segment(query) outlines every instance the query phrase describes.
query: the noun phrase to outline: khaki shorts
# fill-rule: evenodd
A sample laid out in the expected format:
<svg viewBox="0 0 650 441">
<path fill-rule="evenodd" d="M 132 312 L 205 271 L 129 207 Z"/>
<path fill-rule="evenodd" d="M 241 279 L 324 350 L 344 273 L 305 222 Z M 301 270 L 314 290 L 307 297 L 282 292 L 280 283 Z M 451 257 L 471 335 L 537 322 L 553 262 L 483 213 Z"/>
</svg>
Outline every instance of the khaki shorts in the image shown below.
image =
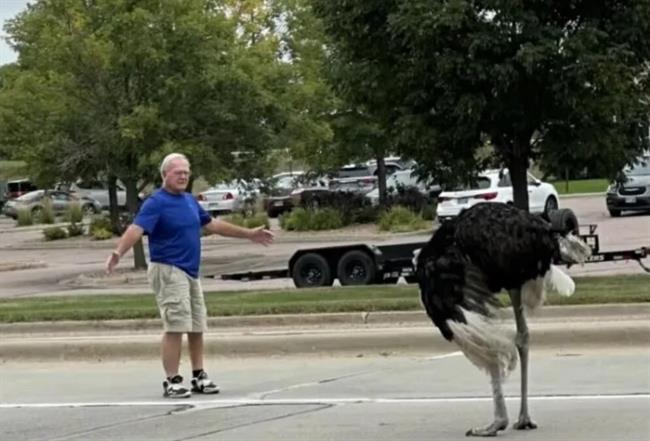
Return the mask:
<svg viewBox="0 0 650 441">
<path fill-rule="evenodd" d="M 150 262 L 147 275 L 149 282 L 154 292 L 165 332 L 205 332 L 207 328 L 207 314 L 200 280 L 192 278 L 182 270 L 174 266 L 155 262 Z"/>
</svg>

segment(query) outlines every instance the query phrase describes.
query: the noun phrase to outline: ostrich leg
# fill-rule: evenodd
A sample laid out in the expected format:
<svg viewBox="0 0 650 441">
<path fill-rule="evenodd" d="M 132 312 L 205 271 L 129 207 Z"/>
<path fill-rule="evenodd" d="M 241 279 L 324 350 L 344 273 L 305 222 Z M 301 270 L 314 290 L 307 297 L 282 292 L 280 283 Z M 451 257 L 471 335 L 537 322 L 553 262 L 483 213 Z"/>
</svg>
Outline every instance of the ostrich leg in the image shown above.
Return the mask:
<svg viewBox="0 0 650 441">
<path fill-rule="evenodd" d="M 490 425 L 483 427 L 469 429 L 466 433 L 466 436 L 496 436 L 498 431 L 506 429 L 508 424 L 507 410 L 502 390 L 502 378 L 498 368 L 493 368 L 490 373 L 491 375 L 492 390 L 493 394 L 495 419 Z"/>
<path fill-rule="evenodd" d="M 513 425 L 513 429 L 520 430 L 534 429 L 538 427 L 531 419 L 529 415 L 527 399 L 528 387 L 528 366 L 529 344 L 529 334 L 521 300 L 521 290 L 513 290 L 509 292 L 514 312 L 517 331 L 516 339 L 515 343 L 520 357 L 521 373 L 521 403 L 518 421 Z"/>
</svg>

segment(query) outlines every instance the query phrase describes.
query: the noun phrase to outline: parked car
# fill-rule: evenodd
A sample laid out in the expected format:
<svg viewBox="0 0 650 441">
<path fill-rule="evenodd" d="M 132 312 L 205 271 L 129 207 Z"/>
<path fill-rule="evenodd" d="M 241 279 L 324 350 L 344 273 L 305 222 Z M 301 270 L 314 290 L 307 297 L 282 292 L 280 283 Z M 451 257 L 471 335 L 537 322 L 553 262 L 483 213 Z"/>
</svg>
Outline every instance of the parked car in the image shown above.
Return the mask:
<svg viewBox="0 0 650 441">
<path fill-rule="evenodd" d="M 270 197 L 265 201 L 265 208 L 269 217 L 274 218 L 282 214 L 289 212 L 294 208 L 304 205 L 304 201 L 308 199 L 311 203 L 313 208 L 318 208 L 319 200 L 320 196 L 330 192 L 331 190 L 325 186 L 308 186 L 295 189 L 288 195 L 284 196 Z"/>
<path fill-rule="evenodd" d="M 3 213 L 7 216 L 15 219 L 18 215 L 18 210 L 23 209 L 31 211 L 34 216 L 38 216 L 42 212 L 45 198 L 49 198 L 52 203 L 52 207 L 55 214 L 62 214 L 68 209 L 72 203 L 78 203 L 86 215 L 98 213 L 101 211 L 101 204 L 96 200 L 86 197 L 78 197 L 68 192 L 53 190 L 37 190 L 25 194 L 15 199 L 8 201 L 3 208 Z"/>
<path fill-rule="evenodd" d="M 28 179 L 19 179 L 17 180 L 11 180 L 6 183 L 5 198 L 7 200 L 14 199 L 27 193 L 32 191 L 37 190 L 37 186 Z"/>
<path fill-rule="evenodd" d="M 404 188 L 413 187 L 417 188 L 423 195 L 430 197 L 437 197 L 441 191 L 441 187 L 437 184 L 420 181 L 411 168 L 406 170 L 400 170 L 395 172 L 388 177 L 386 181 L 386 189 L 388 194 L 396 193 L 400 187 Z M 379 188 L 377 187 L 366 194 L 366 197 L 371 200 L 372 205 L 379 205 Z"/>
<path fill-rule="evenodd" d="M 378 184 L 378 169 L 376 163 L 367 163 L 365 164 L 353 164 L 347 165 L 337 170 L 334 176 L 329 182 L 330 189 L 334 191 L 349 191 L 357 193 L 366 193 L 374 189 Z M 403 170 L 403 167 L 399 163 L 386 161 L 385 164 L 387 177 L 399 170 Z"/>
<path fill-rule="evenodd" d="M 623 211 L 650 211 L 650 156 L 645 156 L 640 158 L 635 165 L 627 167 L 623 170 L 621 180 L 609 186 L 606 196 L 606 200 L 607 208 L 611 216 L 615 217 L 620 216 Z"/>
<path fill-rule="evenodd" d="M 110 205 L 109 202 L 109 192 L 107 182 L 99 180 L 80 180 L 73 183 L 67 183 L 58 184 L 55 189 L 63 191 L 67 191 L 80 197 L 88 197 L 97 200 L 101 205 L 103 210 L 108 210 Z M 117 204 L 119 208 L 126 209 L 126 190 L 119 182 L 117 185 Z"/>
<path fill-rule="evenodd" d="M 258 182 L 247 182 L 240 180 L 217 184 L 202 192 L 197 195 L 197 199 L 202 208 L 209 213 L 213 215 L 225 214 L 244 209 L 246 203 L 252 201 L 259 196 Z"/>
<path fill-rule="evenodd" d="M 463 210 L 481 202 L 513 203 L 513 190 L 510 175 L 507 169 L 488 170 L 480 174 L 473 185 L 465 186 L 440 193 L 438 200 L 437 215 L 441 221 L 456 216 Z M 547 214 L 551 211 L 558 208 L 559 197 L 553 185 L 541 181 L 528 172 L 529 212 Z"/>
</svg>

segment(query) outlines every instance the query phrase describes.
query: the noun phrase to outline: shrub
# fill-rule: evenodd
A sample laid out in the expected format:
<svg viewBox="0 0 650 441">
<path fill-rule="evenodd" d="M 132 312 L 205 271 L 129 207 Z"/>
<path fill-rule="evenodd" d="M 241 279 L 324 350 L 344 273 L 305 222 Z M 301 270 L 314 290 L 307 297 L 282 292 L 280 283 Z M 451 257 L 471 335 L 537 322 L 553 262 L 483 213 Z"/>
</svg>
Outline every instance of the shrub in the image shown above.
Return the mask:
<svg viewBox="0 0 650 441">
<path fill-rule="evenodd" d="M 382 214 L 379 220 L 379 230 L 382 231 L 401 232 L 412 231 L 426 228 L 429 224 L 422 217 L 406 208 L 401 206 L 397 206 L 392 208 L 388 211 Z"/>
<path fill-rule="evenodd" d="M 113 237 L 113 233 L 110 229 L 102 228 L 95 228 L 91 233 L 93 239 L 96 240 L 105 240 L 109 239 Z"/>
<path fill-rule="evenodd" d="M 396 191 L 388 195 L 387 200 L 387 204 L 389 207 L 400 206 L 407 208 L 413 212 L 418 213 L 422 212 L 425 206 L 429 205 L 431 203 L 430 199 L 419 191 L 416 187 L 410 186 L 407 187 L 401 186 L 396 189 Z"/>
<path fill-rule="evenodd" d="M 323 209 L 315 210 L 310 213 L 311 214 L 308 225 L 308 229 L 316 231 L 342 228 L 343 224 L 341 213 L 337 210 L 330 208 L 325 208 Z"/>
<path fill-rule="evenodd" d="M 266 229 L 270 228 L 270 223 L 267 215 L 263 213 L 247 216 L 240 213 L 235 213 L 228 216 L 223 217 L 223 220 L 232 224 L 247 228 L 255 228 L 263 225 Z"/>
<path fill-rule="evenodd" d="M 280 226 L 284 229 L 290 231 L 315 231 L 341 228 L 343 224 L 341 213 L 337 210 L 329 208 L 312 210 L 307 210 L 300 207 L 281 217 L 280 222 Z"/>
<path fill-rule="evenodd" d="M 42 208 L 39 214 L 39 219 L 40 223 L 47 224 L 53 224 L 55 221 L 55 217 L 51 198 L 45 197 L 43 200 Z"/>
<path fill-rule="evenodd" d="M 112 233 L 112 225 L 109 216 L 104 216 L 98 215 L 100 216 L 93 216 L 90 223 L 89 227 L 89 231 L 90 235 L 94 236 L 96 230 L 106 230 Z"/>
<path fill-rule="evenodd" d="M 18 209 L 17 212 L 17 221 L 16 225 L 19 226 L 24 226 L 33 225 L 33 220 L 31 211 L 27 209 Z"/>
<path fill-rule="evenodd" d="M 433 221 L 436 217 L 436 205 L 431 203 L 428 203 L 422 208 L 421 213 L 422 218 L 429 221 Z"/>
<path fill-rule="evenodd" d="M 67 228 L 68 237 L 72 237 L 81 236 L 84 234 L 84 229 L 83 225 L 75 223 L 71 223 Z"/>
<path fill-rule="evenodd" d="M 81 205 L 77 202 L 72 202 L 68 207 L 64 215 L 64 219 L 66 222 L 70 222 L 74 224 L 82 222 L 83 218 L 83 211 Z"/>
<path fill-rule="evenodd" d="M 317 209 L 328 208 L 333 209 L 338 212 L 343 225 L 348 225 L 354 223 L 363 223 L 368 217 L 368 213 L 371 213 L 371 202 L 365 195 L 358 193 L 339 191 L 326 192 L 311 194 L 307 194 L 301 201 L 301 207 L 314 210 Z"/>
<path fill-rule="evenodd" d="M 48 227 L 50 228 L 45 228 L 43 231 L 44 237 L 45 235 L 45 240 L 50 241 L 56 240 L 63 239 L 67 237 L 67 233 L 66 232 L 63 228 L 59 227 Z"/>
</svg>

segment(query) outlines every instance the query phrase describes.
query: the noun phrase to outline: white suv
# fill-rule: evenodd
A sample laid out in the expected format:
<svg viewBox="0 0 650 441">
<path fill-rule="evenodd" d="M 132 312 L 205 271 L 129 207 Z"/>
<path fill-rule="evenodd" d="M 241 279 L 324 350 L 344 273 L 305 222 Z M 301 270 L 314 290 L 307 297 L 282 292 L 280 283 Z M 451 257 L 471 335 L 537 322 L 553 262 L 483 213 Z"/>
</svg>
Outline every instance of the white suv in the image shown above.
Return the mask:
<svg viewBox="0 0 650 441">
<path fill-rule="evenodd" d="M 451 191 L 443 191 L 438 197 L 437 216 L 441 221 L 458 215 L 461 211 L 481 202 L 513 203 L 513 190 L 510 175 L 507 169 L 500 170 L 488 170 L 480 174 L 476 180 L 475 185 L 462 187 Z M 529 210 L 533 213 L 546 214 L 550 211 L 558 208 L 559 196 L 553 185 L 541 181 L 528 173 Z"/>
</svg>

